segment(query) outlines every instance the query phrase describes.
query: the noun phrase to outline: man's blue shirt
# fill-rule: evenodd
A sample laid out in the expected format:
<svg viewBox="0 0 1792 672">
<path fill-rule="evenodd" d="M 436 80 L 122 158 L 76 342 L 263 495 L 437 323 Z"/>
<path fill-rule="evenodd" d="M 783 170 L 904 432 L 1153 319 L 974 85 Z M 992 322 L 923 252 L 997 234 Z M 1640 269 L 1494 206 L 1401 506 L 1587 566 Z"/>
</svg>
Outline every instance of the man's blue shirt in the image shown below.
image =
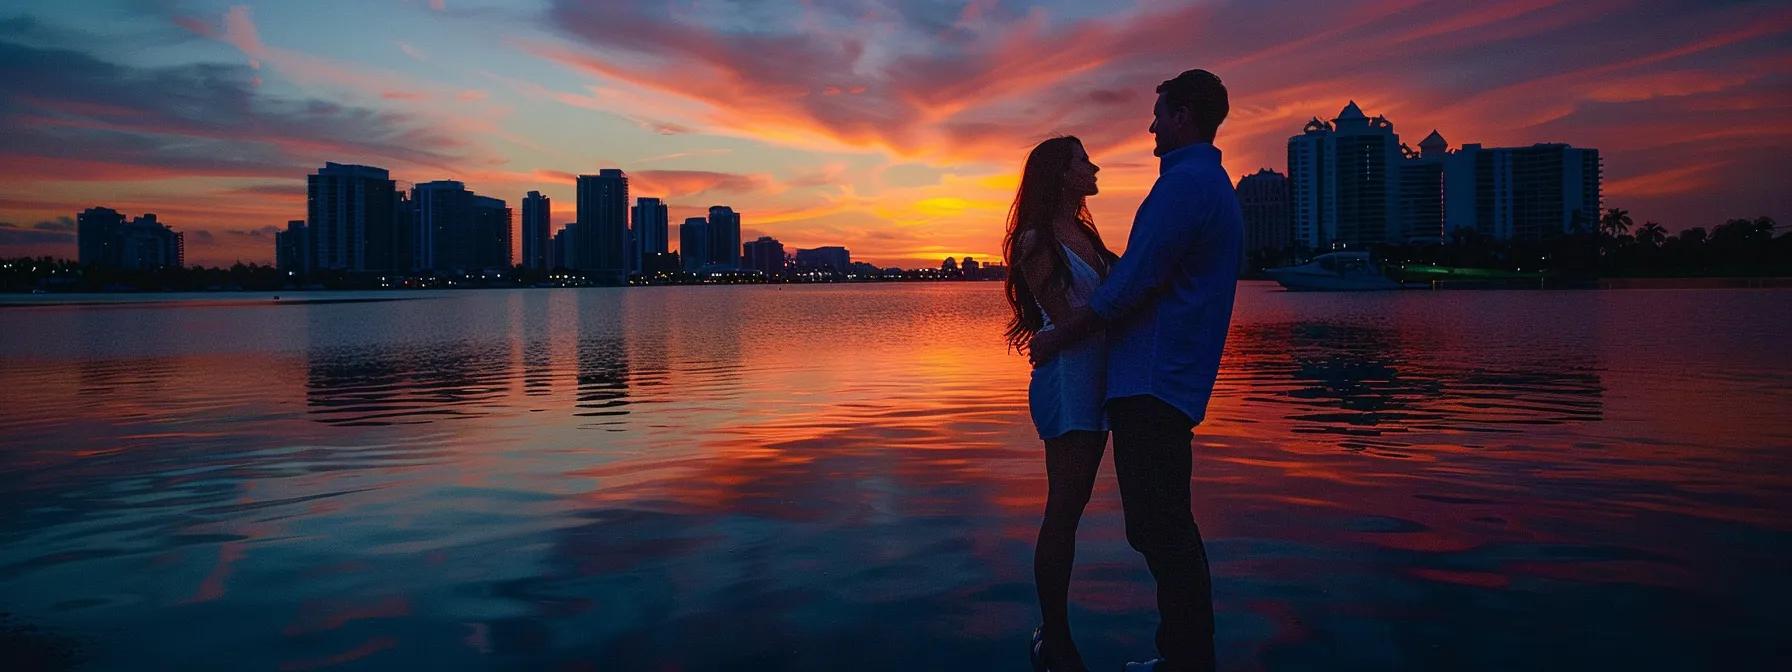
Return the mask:
<svg viewBox="0 0 1792 672">
<path fill-rule="evenodd" d="M 1203 419 L 1214 384 L 1231 317 L 1242 245 L 1242 214 L 1229 176 L 1220 163 L 1221 152 L 1211 144 L 1202 143 L 1180 148 L 1161 157 L 1160 175 L 1138 210 L 1124 255 L 1090 301 L 1089 307 L 1107 323 L 1108 355 L 1107 399 L 1150 394 L 1170 404 L 1198 423 Z"/>
</svg>

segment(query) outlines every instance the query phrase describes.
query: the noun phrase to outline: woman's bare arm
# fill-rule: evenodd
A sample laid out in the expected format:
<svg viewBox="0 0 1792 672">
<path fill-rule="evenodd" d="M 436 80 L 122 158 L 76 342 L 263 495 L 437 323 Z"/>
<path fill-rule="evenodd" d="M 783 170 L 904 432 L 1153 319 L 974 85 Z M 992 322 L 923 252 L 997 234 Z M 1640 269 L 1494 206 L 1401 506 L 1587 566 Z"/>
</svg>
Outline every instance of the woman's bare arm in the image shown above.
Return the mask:
<svg viewBox="0 0 1792 672">
<path fill-rule="evenodd" d="M 1023 280 L 1046 314 L 1055 324 L 1062 320 L 1068 318 L 1073 312 L 1068 300 L 1068 285 L 1070 278 L 1067 271 L 1054 280 L 1051 276 L 1058 260 L 1049 250 L 1038 244 L 1033 232 L 1024 233 L 1018 243 L 1019 269 Z"/>
</svg>

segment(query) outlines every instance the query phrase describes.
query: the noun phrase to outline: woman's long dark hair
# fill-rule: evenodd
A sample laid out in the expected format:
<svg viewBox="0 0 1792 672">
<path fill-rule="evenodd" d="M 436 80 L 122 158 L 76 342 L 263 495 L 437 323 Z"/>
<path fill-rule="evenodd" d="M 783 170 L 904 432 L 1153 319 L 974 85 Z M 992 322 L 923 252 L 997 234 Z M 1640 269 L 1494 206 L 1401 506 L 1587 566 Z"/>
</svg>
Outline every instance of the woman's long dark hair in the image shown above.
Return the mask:
<svg viewBox="0 0 1792 672">
<path fill-rule="evenodd" d="M 1031 232 L 1029 252 L 1052 254 L 1054 261 L 1051 273 L 1039 286 L 1053 288 L 1069 286 L 1069 260 L 1053 225 L 1054 221 L 1066 212 L 1072 213 L 1098 253 L 1110 266 L 1118 258 L 1104 244 L 1087 209 L 1084 195 L 1068 193 L 1065 177 L 1082 142 L 1074 136 L 1060 136 L 1043 141 L 1029 153 L 1009 216 L 1003 247 L 1008 273 L 1004 291 L 1013 314 L 1005 333 L 1010 348 L 1024 353 L 1033 336 L 1043 327 L 1044 315 L 1023 274 L 1019 243 Z"/>
</svg>

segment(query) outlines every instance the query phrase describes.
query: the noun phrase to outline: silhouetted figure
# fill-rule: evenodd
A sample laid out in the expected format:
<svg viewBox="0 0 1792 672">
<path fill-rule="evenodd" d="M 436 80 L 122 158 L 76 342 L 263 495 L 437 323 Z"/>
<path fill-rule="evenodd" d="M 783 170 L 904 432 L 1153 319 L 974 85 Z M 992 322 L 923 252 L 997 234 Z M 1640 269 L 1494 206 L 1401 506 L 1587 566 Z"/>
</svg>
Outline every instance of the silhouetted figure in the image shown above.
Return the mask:
<svg viewBox="0 0 1792 672">
<path fill-rule="evenodd" d="M 1029 388 L 1030 414 L 1045 445 L 1049 494 L 1036 548 L 1035 573 L 1043 624 L 1034 634 L 1033 663 L 1036 670 L 1080 670 L 1084 667 L 1071 637 L 1067 614 L 1067 594 L 1075 550 L 1075 531 L 1089 496 L 1107 439 L 1107 426 L 1104 417 L 1106 349 L 1099 337 L 1088 337 L 1036 365 Z M 1011 345 L 1022 348 L 1037 334 L 1052 330 L 1052 316 L 1064 317 L 1085 305 L 1116 257 L 1106 248 L 1084 203 L 1097 192 L 1095 167 L 1079 139 L 1059 136 L 1042 142 L 1029 154 L 1010 217 L 1004 248 L 1008 263 L 1017 270 L 1006 278 L 1006 294 L 1014 314 L 1006 334 Z"/>
<path fill-rule="evenodd" d="M 1174 672 L 1215 669 L 1210 573 L 1204 549 L 1191 509 L 1192 429 L 1203 417 L 1214 383 L 1230 319 L 1241 252 L 1243 223 L 1239 203 L 1212 141 L 1229 108 L 1227 90 L 1214 74 L 1192 69 L 1158 85 L 1152 127 L 1161 175 L 1138 210 L 1125 254 L 1083 308 L 1074 310 L 1051 330 L 1038 332 L 1029 345 L 1035 362 L 1042 363 L 1080 347 L 1079 340 L 1103 331 L 1108 350 L 1106 392 L 1108 420 L 1114 434 L 1115 462 L 1130 544 L 1144 556 L 1156 582 L 1160 620 L 1156 641 L 1160 659 L 1128 665 L 1128 669 Z"/>
</svg>

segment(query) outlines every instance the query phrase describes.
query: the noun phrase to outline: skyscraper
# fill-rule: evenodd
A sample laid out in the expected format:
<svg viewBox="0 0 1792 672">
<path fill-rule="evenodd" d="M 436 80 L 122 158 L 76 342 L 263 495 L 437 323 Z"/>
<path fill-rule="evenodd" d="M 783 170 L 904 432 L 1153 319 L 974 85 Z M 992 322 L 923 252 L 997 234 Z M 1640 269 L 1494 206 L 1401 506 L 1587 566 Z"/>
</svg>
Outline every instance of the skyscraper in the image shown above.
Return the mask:
<svg viewBox="0 0 1792 672">
<path fill-rule="evenodd" d="M 422 254 L 417 267 L 421 270 L 460 272 L 509 269 L 512 258 L 512 211 L 504 200 L 479 195 L 468 190 L 459 181 L 441 180 L 416 184 L 413 190 Z"/>
<path fill-rule="evenodd" d="M 184 267 L 184 235 L 159 222 L 155 214 L 147 213 L 127 222 L 124 215 L 110 208 L 94 207 L 77 214 L 77 249 L 79 262 L 89 266 L 136 270 L 164 269 Z"/>
<path fill-rule="evenodd" d="M 125 216 L 109 207 L 94 207 L 77 214 L 77 243 L 79 263 L 86 266 L 120 267 L 119 237 L 125 224 Z"/>
<path fill-rule="evenodd" d="M 712 239 L 708 226 L 708 221 L 702 217 L 691 217 L 686 219 L 680 228 L 680 255 L 684 269 L 688 271 L 699 271 L 705 267 L 712 255 L 709 246 Z"/>
<path fill-rule="evenodd" d="M 577 222 L 579 226 L 575 240 L 579 268 L 599 282 L 618 284 L 622 282 L 627 269 L 628 179 L 621 169 L 601 169 L 597 175 L 580 175 L 577 179 Z"/>
<path fill-rule="evenodd" d="M 1473 232 L 1496 239 L 1535 241 L 1592 229 L 1601 211 L 1602 164 L 1597 150 L 1547 142 L 1526 147 L 1485 148 L 1473 143 L 1452 151 L 1441 133 L 1432 130 L 1415 151 L 1398 141 L 1391 123 L 1382 117 L 1366 118 L 1353 102 L 1331 123 L 1312 119 L 1301 135 L 1290 138 L 1288 150 L 1295 242 L 1318 252 L 1340 245 L 1361 246 L 1386 242 L 1436 244 L 1461 232 Z"/>
<path fill-rule="evenodd" d="M 1279 253 L 1292 243 L 1293 226 L 1288 179 L 1280 173 L 1266 168 L 1240 179 L 1236 188 L 1244 219 L 1243 253 L 1247 255 L 1257 252 Z"/>
<path fill-rule="evenodd" d="M 1362 246 L 1400 240 L 1396 183 L 1392 174 L 1402 157 L 1393 124 L 1383 117 L 1368 118 L 1353 100 L 1329 123 L 1315 118 L 1306 125 L 1302 134 L 1288 139 L 1289 176 L 1293 198 L 1296 242 L 1314 251 L 1341 246 Z"/>
<path fill-rule="evenodd" d="M 472 200 L 474 196 L 460 181 L 440 180 L 415 184 L 412 199 L 416 212 L 416 248 L 418 252 L 414 264 L 415 270 L 446 271 L 465 271 L 473 267 L 470 251 L 474 216 Z"/>
<path fill-rule="evenodd" d="M 660 198 L 642 197 L 637 199 L 631 211 L 632 255 L 632 269 L 637 272 L 645 272 L 647 268 L 643 260 L 655 254 L 665 254 L 669 251 L 668 243 L 669 217 L 667 205 Z"/>
<path fill-rule="evenodd" d="M 1602 166 L 1597 150 L 1556 143 L 1543 143 L 1525 147 L 1487 148 L 1471 143 L 1448 155 L 1444 162 L 1444 179 L 1446 186 L 1445 227 L 1448 232 L 1471 230 L 1494 238 L 1536 241 L 1593 229 L 1601 210 Z"/>
<path fill-rule="evenodd" d="M 307 234 L 311 258 L 307 266 L 314 270 L 368 271 L 408 269 L 394 269 L 396 247 L 407 238 L 399 229 L 396 213 L 397 193 L 386 169 L 329 162 L 307 179 Z"/>
<path fill-rule="evenodd" d="M 398 272 L 408 273 L 422 269 L 419 260 L 424 254 L 419 248 L 420 228 L 416 203 L 404 190 L 400 189 L 395 192 L 394 219 L 394 239 L 391 269 Z"/>
<path fill-rule="evenodd" d="M 710 239 L 708 263 L 727 269 L 737 268 L 741 265 L 739 255 L 742 248 L 740 216 L 728 206 L 719 205 L 709 208 L 708 229 Z"/>
<path fill-rule="evenodd" d="M 184 235 L 159 222 L 155 214 L 147 213 L 134 219 L 120 229 L 118 246 L 120 267 L 125 269 L 144 270 L 184 267 Z"/>
<path fill-rule="evenodd" d="M 305 261 L 309 256 L 306 252 L 305 244 L 306 240 L 305 225 L 304 220 L 290 220 L 285 231 L 275 232 L 275 265 L 278 270 L 300 276 L 306 275 L 309 271 L 305 266 Z"/>
<path fill-rule="evenodd" d="M 783 243 L 769 236 L 763 236 L 756 240 L 745 243 L 743 253 L 746 268 L 763 272 L 767 278 L 778 278 L 784 274 L 786 260 Z"/>
<path fill-rule="evenodd" d="M 576 235 L 576 223 L 566 223 L 553 237 L 551 267 L 556 270 L 570 270 L 576 267 L 576 245 L 573 241 Z"/>
<path fill-rule="evenodd" d="M 472 200 L 473 214 L 468 256 L 471 261 L 469 269 L 506 271 L 512 268 L 513 250 L 512 218 L 513 212 L 503 199 L 474 195 Z"/>
<path fill-rule="evenodd" d="M 533 270 L 545 270 L 550 268 L 550 212 L 551 200 L 537 191 L 529 191 L 522 202 L 522 264 L 525 268 Z"/>
<path fill-rule="evenodd" d="M 1405 151 L 1405 157 L 1397 167 L 1398 208 L 1403 240 L 1410 243 L 1437 244 L 1443 240 L 1444 220 L 1444 166 L 1448 143 L 1435 128 L 1420 144 L 1420 152 Z"/>
</svg>

